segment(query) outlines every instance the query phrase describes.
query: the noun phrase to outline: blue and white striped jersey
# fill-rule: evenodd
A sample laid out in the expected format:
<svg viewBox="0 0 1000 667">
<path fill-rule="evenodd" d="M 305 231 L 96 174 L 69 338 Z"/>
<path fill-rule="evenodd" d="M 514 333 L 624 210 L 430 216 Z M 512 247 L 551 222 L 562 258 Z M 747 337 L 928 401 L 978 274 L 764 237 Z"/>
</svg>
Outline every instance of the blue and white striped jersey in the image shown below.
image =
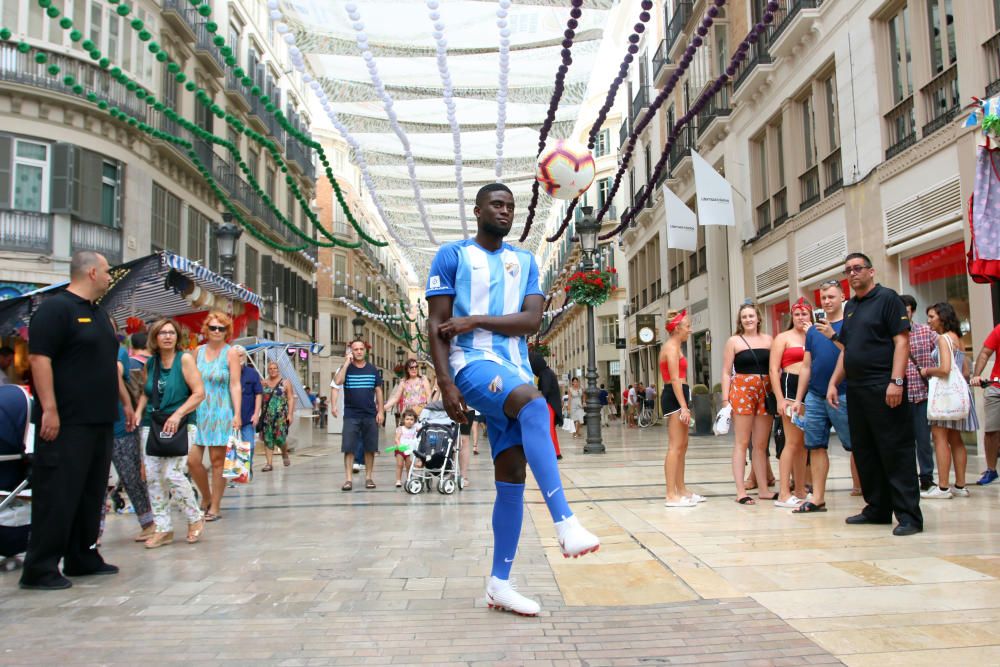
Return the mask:
<svg viewBox="0 0 1000 667">
<path fill-rule="evenodd" d="M 426 297 L 454 295 L 453 317 L 463 317 L 474 315 L 500 316 L 521 312 L 525 296 L 543 294 L 539 287 L 538 268 L 532 253 L 505 243 L 495 252 L 486 251 L 471 238 L 443 245 L 438 251 L 430 268 L 426 291 Z M 449 357 L 451 377 L 455 378 L 461 369 L 473 361 L 488 360 L 512 366 L 526 382 L 532 382 L 533 376 L 528 359 L 526 337 L 510 337 L 480 328 L 452 338 Z"/>
</svg>

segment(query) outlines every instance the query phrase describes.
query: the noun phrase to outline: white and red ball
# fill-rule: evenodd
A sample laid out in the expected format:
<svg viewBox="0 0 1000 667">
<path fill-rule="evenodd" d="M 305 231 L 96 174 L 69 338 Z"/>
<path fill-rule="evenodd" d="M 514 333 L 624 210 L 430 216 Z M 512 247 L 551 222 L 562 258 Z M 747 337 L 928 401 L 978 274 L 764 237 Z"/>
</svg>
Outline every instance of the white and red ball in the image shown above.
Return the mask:
<svg viewBox="0 0 1000 667">
<path fill-rule="evenodd" d="M 544 151 L 538 158 L 536 178 L 539 183 L 549 195 L 556 199 L 571 200 L 582 195 L 593 183 L 596 173 L 595 161 L 590 151 L 582 145 L 568 140 L 558 140 Z"/>
</svg>

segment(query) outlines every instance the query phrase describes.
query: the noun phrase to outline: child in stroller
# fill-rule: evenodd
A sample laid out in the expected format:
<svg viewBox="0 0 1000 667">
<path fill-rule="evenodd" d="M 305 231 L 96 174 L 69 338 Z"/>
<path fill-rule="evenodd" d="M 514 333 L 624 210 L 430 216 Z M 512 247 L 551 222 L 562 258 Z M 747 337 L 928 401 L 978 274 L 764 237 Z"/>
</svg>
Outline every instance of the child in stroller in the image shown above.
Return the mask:
<svg viewBox="0 0 1000 667">
<path fill-rule="evenodd" d="M 461 485 L 461 476 L 456 462 L 460 439 L 459 434 L 459 425 L 450 419 L 440 400 L 434 400 L 427 404 L 420 415 L 418 442 L 413 454 L 404 489 L 409 493 L 418 494 L 430 488 L 431 481 L 436 478 L 438 491 L 443 494 L 453 494 Z"/>
<path fill-rule="evenodd" d="M 12 570 L 20 566 L 20 562 L 15 556 L 26 551 L 30 526 L 30 490 L 26 490 L 28 486 L 28 468 L 26 454 L 29 436 L 28 425 L 31 398 L 22 387 L 15 385 L 0 385 L 0 570 Z"/>
</svg>

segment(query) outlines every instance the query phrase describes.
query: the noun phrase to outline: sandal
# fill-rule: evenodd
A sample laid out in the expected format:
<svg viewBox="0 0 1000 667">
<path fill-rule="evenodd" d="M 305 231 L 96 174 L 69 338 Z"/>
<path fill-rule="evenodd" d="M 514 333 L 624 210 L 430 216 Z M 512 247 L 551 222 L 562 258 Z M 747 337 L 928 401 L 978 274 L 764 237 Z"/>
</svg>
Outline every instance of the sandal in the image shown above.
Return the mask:
<svg viewBox="0 0 1000 667">
<path fill-rule="evenodd" d="M 401 488 L 402 486 L 402 482 L 397 480 L 395 484 L 396 488 Z"/>
<path fill-rule="evenodd" d="M 779 496 L 778 493 L 774 493 L 771 495 L 766 497 L 762 495 L 758 494 L 758 499 L 762 500 L 763 501 L 772 501 L 778 499 Z"/>
<path fill-rule="evenodd" d="M 478 448 L 474 448 L 473 451 L 473 455 L 478 455 L 479 453 Z"/>
<path fill-rule="evenodd" d="M 372 479 L 367 479 L 365 483 L 365 488 L 368 489 L 375 489 L 376 485 Z"/>
<path fill-rule="evenodd" d="M 820 512 L 827 512 L 826 503 L 816 504 L 810 501 L 805 501 L 792 511 L 792 513 L 798 513 L 802 514 Z"/>
<path fill-rule="evenodd" d="M 205 512 L 204 517 L 204 522 L 213 522 L 221 519 L 222 518 L 221 514 L 216 514 L 209 512 Z"/>
<path fill-rule="evenodd" d="M 347 481 L 342 485 L 341 490 L 344 491 L 352 491 L 353 486 L 352 481 Z"/>
<path fill-rule="evenodd" d="M 283 455 L 282 459 L 283 461 L 283 465 L 286 467 L 290 466 L 290 459 L 288 455 Z"/>
<path fill-rule="evenodd" d="M 189 524 L 188 533 L 186 539 L 187 543 L 193 544 L 198 542 L 205 526 L 205 520 L 201 520 L 191 524 Z"/>
<path fill-rule="evenodd" d="M 273 466 L 269 464 L 266 464 L 262 467 L 261 472 L 268 472 L 273 470 Z"/>
<path fill-rule="evenodd" d="M 745 496 L 734 501 L 739 504 L 744 505 L 755 505 L 756 503 L 751 496 Z"/>
</svg>

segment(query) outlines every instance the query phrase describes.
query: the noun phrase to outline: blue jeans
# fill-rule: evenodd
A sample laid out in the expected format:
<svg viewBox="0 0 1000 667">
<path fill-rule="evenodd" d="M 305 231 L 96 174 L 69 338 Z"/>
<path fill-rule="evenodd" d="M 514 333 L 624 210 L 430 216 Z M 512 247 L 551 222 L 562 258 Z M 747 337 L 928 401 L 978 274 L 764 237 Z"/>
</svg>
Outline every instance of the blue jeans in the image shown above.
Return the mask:
<svg viewBox="0 0 1000 667">
<path fill-rule="evenodd" d="M 930 482 L 933 476 L 934 468 L 934 449 L 931 439 L 931 433 L 927 415 L 927 400 L 916 403 L 911 403 L 911 415 L 916 445 L 916 453 L 920 480 Z"/>
</svg>

